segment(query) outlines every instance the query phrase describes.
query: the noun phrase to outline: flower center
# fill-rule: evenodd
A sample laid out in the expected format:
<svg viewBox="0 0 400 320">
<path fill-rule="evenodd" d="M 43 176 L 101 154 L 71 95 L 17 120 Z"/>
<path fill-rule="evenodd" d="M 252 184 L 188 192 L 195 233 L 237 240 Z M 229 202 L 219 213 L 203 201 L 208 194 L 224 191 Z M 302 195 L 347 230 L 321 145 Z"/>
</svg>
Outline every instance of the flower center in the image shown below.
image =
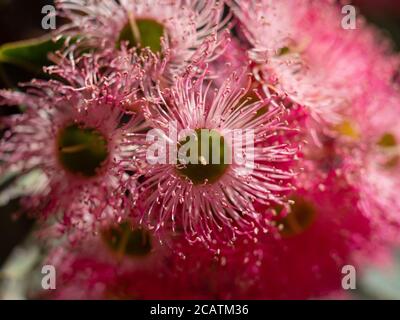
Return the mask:
<svg viewBox="0 0 400 320">
<path fill-rule="evenodd" d="M 389 133 L 385 133 L 380 139 L 378 142 L 378 145 L 385 148 L 391 148 L 396 146 L 397 144 L 396 138 L 393 134 Z"/>
<path fill-rule="evenodd" d="M 281 48 L 277 50 L 277 55 L 279 56 L 283 56 L 289 54 L 291 51 L 290 47 L 286 46 L 285 47 L 281 47 Z"/>
<path fill-rule="evenodd" d="M 310 227 L 314 221 L 316 216 L 316 212 L 312 204 L 308 201 L 302 198 L 298 197 L 291 198 L 295 203 L 291 205 L 291 209 L 287 216 L 278 221 L 281 226 L 281 230 L 280 232 L 283 237 L 289 237 L 294 236 L 300 234 Z"/>
<path fill-rule="evenodd" d="M 225 173 L 229 165 L 225 159 L 228 154 L 227 146 L 222 135 L 220 135 L 216 130 L 196 129 L 193 134 L 189 136 L 184 140 L 178 143 L 178 162 L 177 171 L 182 175 L 188 178 L 195 184 L 213 183 L 219 180 Z"/>
<path fill-rule="evenodd" d="M 99 169 L 108 157 L 107 141 L 103 135 L 98 130 L 87 128 L 83 128 L 75 124 L 63 128 L 59 133 L 57 141 L 58 153 L 58 157 L 59 161 L 64 168 L 71 173 L 87 177 L 91 177 L 96 175 Z"/>
<path fill-rule="evenodd" d="M 120 33 L 117 43 L 118 48 L 122 42 L 127 41 L 129 48 L 135 47 L 139 47 L 144 48 L 149 47 L 153 53 L 157 53 L 161 51 L 161 39 L 164 35 L 165 29 L 163 25 L 152 19 L 147 19 L 143 18 L 130 21 L 126 24 Z"/>
<path fill-rule="evenodd" d="M 385 163 L 383 163 L 384 167 L 388 169 L 392 169 L 397 167 L 400 162 L 400 154 L 398 148 L 397 149 L 398 143 L 396 137 L 391 133 L 386 133 L 381 136 L 381 137 L 377 143 L 379 147 L 381 147 L 383 152 L 387 155 L 387 159 Z"/>
<path fill-rule="evenodd" d="M 245 109 L 250 106 L 250 105 L 260 101 L 263 94 L 262 84 L 257 80 L 252 78 L 251 82 L 250 87 L 246 93 L 239 100 L 237 104 L 237 105 L 233 108 L 237 110 L 241 110 Z M 268 105 L 261 105 L 256 111 L 253 118 L 249 121 L 252 121 L 260 117 L 261 117 L 268 112 Z"/>
<path fill-rule="evenodd" d="M 132 228 L 128 222 L 124 222 L 119 225 L 108 229 L 102 232 L 102 239 L 111 250 L 121 257 L 125 255 L 132 257 L 142 257 L 146 256 L 151 253 L 153 247 L 152 244 L 152 237 L 149 231 L 140 227 L 136 228 Z"/>
</svg>

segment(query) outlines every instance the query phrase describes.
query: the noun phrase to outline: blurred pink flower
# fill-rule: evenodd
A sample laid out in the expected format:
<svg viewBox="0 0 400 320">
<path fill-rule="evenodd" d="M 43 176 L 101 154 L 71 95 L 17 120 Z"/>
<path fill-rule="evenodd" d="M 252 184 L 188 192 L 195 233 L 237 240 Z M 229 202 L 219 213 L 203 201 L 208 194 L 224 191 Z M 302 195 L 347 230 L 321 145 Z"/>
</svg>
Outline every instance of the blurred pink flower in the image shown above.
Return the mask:
<svg viewBox="0 0 400 320">
<path fill-rule="evenodd" d="M 258 70 L 263 80 L 280 92 L 286 94 L 294 101 L 309 108 L 311 113 L 316 119 L 336 123 L 341 121 L 340 111 L 347 109 L 358 98 L 363 95 L 370 81 L 376 78 L 386 81 L 392 78 L 399 64 L 398 57 L 390 52 L 390 45 L 387 40 L 361 18 L 357 18 L 357 27 L 354 31 L 345 29 L 340 25 L 343 17 L 337 4 L 330 0 L 314 1 L 287 0 L 277 1 L 262 0 L 258 1 L 240 1 L 232 6 L 248 39 L 252 46 L 251 56 L 258 66 Z"/>
</svg>

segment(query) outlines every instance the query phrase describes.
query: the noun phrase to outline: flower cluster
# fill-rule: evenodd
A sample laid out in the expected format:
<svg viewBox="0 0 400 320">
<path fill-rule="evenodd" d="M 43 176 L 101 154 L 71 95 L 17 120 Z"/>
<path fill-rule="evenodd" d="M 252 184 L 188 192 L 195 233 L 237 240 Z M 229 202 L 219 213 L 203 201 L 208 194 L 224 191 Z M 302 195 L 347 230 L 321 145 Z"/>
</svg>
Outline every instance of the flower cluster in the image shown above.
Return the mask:
<svg viewBox="0 0 400 320">
<path fill-rule="evenodd" d="M 49 246 L 48 262 L 58 267 L 58 288 L 51 298 L 139 299 L 154 298 L 252 298 L 256 299 L 317 298 L 341 293 L 342 266 L 351 265 L 361 269 L 368 262 L 382 262 L 389 248 L 398 242 L 400 202 L 397 192 L 400 186 L 400 93 L 396 79 L 400 60 L 385 37 L 359 17 L 356 29 L 344 29 L 341 24 L 342 14 L 336 0 L 226 0 L 57 0 L 58 11 L 68 22 L 53 35 L 66 41 L 63 49 L 52 55 L 53 65 L 45 68 L 48 80 L 34 80 L 21 86 L 21 91 L 0 91 L 0 105 L 20 105 L 22 113 L 5 118 L 4 126 L 8 128 L 0 143 L 0 174 L 11 172 L 20 178 L 36 169 L 41 178 L 33 192 L 20 198 L 21 204 L 42 221 L 43 229 L 39 234 L 48 239 L 61 237 L 62 245 Z"/>
</svg>

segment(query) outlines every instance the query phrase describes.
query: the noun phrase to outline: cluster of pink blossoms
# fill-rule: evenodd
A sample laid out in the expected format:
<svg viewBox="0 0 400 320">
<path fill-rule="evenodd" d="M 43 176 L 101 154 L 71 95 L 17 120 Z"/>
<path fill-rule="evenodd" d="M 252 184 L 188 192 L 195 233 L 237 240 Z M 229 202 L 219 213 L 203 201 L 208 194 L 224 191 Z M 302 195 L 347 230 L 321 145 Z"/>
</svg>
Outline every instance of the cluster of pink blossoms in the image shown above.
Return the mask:
<svg viewBox="0 0 400 320">
<path fill-rule="evenodd" d="M 22 203 L 44 223 L 40 235 L 48 240 L 57 239 L 57 247 L 49 245 L 49 262 L 58 269 L 58 285 L 51 298 L 130 299 L 231 298 L 268 299 L 288 299 L 319 298 L 342 293 L 342 267 L 352 264 L 361 273 L 366 262 L 386 262 L 387 250 L 399 242 L 400 213 L 400 93 L 397 81 L 400 60 L 384 37 L 359 16 L 356 29 L 343 29 L 341 6 L 331 0 L 247 0 L 243 1 L 191 0 L 57 0 L 58 13 L 69 20 L 54 36 L 65 38 L 65 48 L 52 56 L 55 65 L 45 68 L 50 80 L 35 80 L 22 86 L 21 91 L 0 91 L 0 105 L 23 105 L 24 113 L 6 118 L 7 131 L 0 143 L 0 173 L 11 172 L 20 177 L 39 169 L 41 181 L 32 193 L 21 198 Z M 246 145 L 252 152 L 252 161 L 181 163 L 153 163 L 148 157 L 150 131 L 167 132 L 171 123 L 175 123 L 178 131 L 191 130 L 201 141 L 201 129 L 213 130 L 223 149 L 230 148 L 227 136 L 236 130 L 251 130 L 254 139 Z"/>
</svg>

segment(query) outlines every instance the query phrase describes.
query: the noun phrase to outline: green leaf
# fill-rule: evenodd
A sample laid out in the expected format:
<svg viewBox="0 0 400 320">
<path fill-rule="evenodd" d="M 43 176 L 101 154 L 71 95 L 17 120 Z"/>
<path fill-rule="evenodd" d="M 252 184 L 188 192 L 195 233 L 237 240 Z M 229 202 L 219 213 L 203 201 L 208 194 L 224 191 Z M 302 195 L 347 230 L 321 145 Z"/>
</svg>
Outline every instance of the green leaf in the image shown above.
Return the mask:
<svg viewBox="0 0 400 320">
<path fill-rule="evenodd" d="M 62 38 L 54 42 L 51 36 L 48 35 L 43 37 L 27 40 L 5 44 L 0 47 L 0 63 L 11 64 L 35 73 L 39 73 L 42 71 L 42 67 L 49 64 L 50 62 L 48 58 L 49 53 L 60 50 L 64 43 L 64 39 Z"/>
</svg>

